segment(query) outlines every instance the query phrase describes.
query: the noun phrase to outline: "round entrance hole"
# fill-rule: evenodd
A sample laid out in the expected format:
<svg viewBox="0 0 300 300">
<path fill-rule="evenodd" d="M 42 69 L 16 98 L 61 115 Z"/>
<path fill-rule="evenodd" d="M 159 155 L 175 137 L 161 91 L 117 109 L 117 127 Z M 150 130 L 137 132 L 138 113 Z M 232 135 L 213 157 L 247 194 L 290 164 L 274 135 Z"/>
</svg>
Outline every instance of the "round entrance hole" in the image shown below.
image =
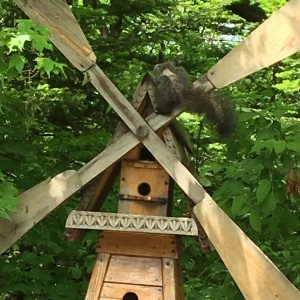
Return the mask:
<svg viewBox="0 0 300 300">
<path fill-rule="evenodd" d="M 138 300 L 138 296 L 134 293 L 133 292 L 129 292 L 125 294 L 122 299 L 125 300 Z"/>
<path fill-rule="evenodd" d="M 138 190 L 139 194 L 143 196 L 145 196 L 149 195 L 149 194 L 151 190 L 151 188 L 149 184 L 147 183 L 141 183 L 140 185 L 139 183 Z"/>
</svg>

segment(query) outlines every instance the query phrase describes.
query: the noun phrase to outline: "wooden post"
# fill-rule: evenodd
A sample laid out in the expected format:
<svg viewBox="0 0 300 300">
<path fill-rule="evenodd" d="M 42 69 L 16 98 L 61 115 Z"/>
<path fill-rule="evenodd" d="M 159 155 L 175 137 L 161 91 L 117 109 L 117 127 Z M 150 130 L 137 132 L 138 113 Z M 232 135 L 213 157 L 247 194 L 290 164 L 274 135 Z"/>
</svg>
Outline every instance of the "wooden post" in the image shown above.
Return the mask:
<svg viewBox="0 0 300 300">
<path fill-rule="evenodd" d="M 89 284 L 88 291 L 86 295 L 85 300 L 91 300 L 98 299 L 99 294 L 101 290 L 103 283 L 107 270 L 108 265 L 110 258 L 110 254 L 100 253 L 98 253 L 96 259 L 94 267 L 91 278 Z"/>
</svg>

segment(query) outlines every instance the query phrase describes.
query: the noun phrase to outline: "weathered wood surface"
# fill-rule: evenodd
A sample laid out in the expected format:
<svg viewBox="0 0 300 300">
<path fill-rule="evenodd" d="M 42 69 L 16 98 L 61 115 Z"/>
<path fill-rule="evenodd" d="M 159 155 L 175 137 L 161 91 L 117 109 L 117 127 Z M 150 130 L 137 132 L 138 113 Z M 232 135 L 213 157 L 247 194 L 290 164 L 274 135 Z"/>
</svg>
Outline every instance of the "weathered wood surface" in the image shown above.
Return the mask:
<svg viewBox="0 0 300 300">
<path fill-rule="evenodd" d="M 275 299 L 282 300 L 296 300 L 300 299 L 300 293 L 287 279 L 278 269 L 244 233 L 220 208 L 208 195 L 198 204 L 194 208 L 194 212 L 225 264 L 246 299 L 254 300 L 271 300 Z"/>
<path fill-rule="evenodd" d="M 163 258 L 162 261 L 163 282 L 163 291 L 164 299 L 173 299 L 182 300 L 184 299 L 179 299 L 179 295 L 177 295 L 178 288 L 177 288 L 176 284 L 177 278 L 182 274 L 176 274 L 175 269 L 175 262 L 173 259 L 167 258 Z"/>
<path fill-rule="evenodd" d="M 127 293 L 134 292 L 138 298 L 135 299 L 150 300 L 165 300 L 167 299 L 163 298 L 162 291 L 162 287 L 158 286 L 157 287 L 153 286 L 140 286 L 128 284 L 110 283 L 104 283 L 103 289 L 101 293 L 101 297 L 99 298 L 93 298 L 93 300 L 97 299 L 102 300 L 118 300 L 125 299 L 124 296 Z M 133 297 L 130 298 L 134 299 Z"/>
<path fill-rule="evenodd" d="M 128 138 L 120 138 L 117 142 L 110 146 L 109 151 L 102 152 L 101 159 L 93 160 L 91 164 L 82 168 L 77 172 L 73 170 L 69 170 L 52 178 L 46 180 L 18 196 L 22 201 L 17 207 L 17 212 L 10 214 L 12 221 L 6 220 L 0 217 L 0 254 L 7 249 L 32 227 L 53 210 L 79 190 L 91 180 L 114 162 L 109 155 L 110 150 L 112 155 L 117 154 L 116 161 L 123 155 L 138 143 L 138 141 L 131 133 Z"/>
<path fill-rule="evenodd" d="M 85 300 L 93 300 L 98 299 L 99 296 L 102 288 L 103 287 L 104 279 L 106 275 L 111 255 L 107 253 L 98 253 L 96 259 L 92 273 L 91 278 L 89 282 L 88 290 L 86 295 Z"/>
<path fill-rule="evenodd" d="M 71 171 L 66 171 L 52 178 L 49 178 L 18 196 L 21 200 L 21 202 L 17 208 L 17 212 L 10 214 L 12 221 L 0 218 L 0 254 L 6 250 L 24 234 L 38 222 L 51 212 L 68 198 L 81 188 L 81 181 L 76 171 L 69 170 Z"/>
<path fill-rule="evenodd" d="M 221 88 L 234 82 L 259 70 L 269 66 L 291 55 L 300 50 L 300 0 L 295 0 L 289 2 L 278 11 L 255 30 L 240 44 L 230 52 L 207 72 L 207 77 L 216 88 Z"/>
<path fill-rule="evenodd" d="M 152 258 L 140 257 L 117 255 L 112 255 L 110 261 L 106 276 L 105 277 L 105 282 L 116 282 L 121 283 L 141 285 L 156 286 L 162 286 L 162 272 L 161 259 L 157 258 Z"/>
<path fill-rule="evenodd" d="M 98 252 L 125 255 L 162 258 L 162 257 L 171 258 L 178 258 L 178 251 L 179 237 L 170 235 L 158 234 L 132 233 L 127 232 L 107 231 L 103 231 L 100 236 L 99 243 L 96 250 Z"/>
<path fill-rule="evenodd" d="M 169 181 L 170 177 L 168 173 L 162 168 L 162 166 L 155 161 L 135 161 L 124 159 L 122 161 L 121 173 L 120 192 L 120 197 L 125 200 L 132 199 L 144 201 L 156 201 L 166 203 L 168 198 Z M 140 185 L 143 184 L 148 186 L 150 190 L 143 190 Z"/>
<path fill-rule="evenodd" d="M 50 36 L 51 40 L 55 45 L 74 66 L 79 70 L 84 71 L 91 67 L 96 61 L 96 57 L 78 23 L 65 0 L 15 0 L 16 4 L 37 24 L 46 26 L 50 31 Z"/>
<path fill-rule="evenodd" d="M 190 218 L 163 217 L 161 216 L 121 214 L 111 213 L 93 212 L 79 211 L 73 210 L 69 215 L 66 222 L 66 227 L 69 228 L 94 229 L 99 230 L 105 230 L 122 231 L 133 232 L 156 233 L 178 235 L 185 235 L 198 236 L 198 231 L 194 219 Z"/>
</svg>

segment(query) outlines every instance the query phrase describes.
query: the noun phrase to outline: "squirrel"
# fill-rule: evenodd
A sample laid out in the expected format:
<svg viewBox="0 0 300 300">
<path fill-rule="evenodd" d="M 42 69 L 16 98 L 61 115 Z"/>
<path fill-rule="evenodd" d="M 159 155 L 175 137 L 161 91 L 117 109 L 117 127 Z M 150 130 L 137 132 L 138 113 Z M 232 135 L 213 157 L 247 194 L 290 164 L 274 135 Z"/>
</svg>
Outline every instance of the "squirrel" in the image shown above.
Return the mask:
<svg viewBox="0 0 300 300">
<path fill-rule="evenodd" d="M 233 133 L 235 125 L 236 117 L 235 111 L 230 102 L 224 100 L 218 96 L 206 93 L 200 88 L 193 88 L 191 83 L 190 83 L 188 74 L 183 67 L 178 67 L 172 62 L 165 62 L 155 66 L 154 70 L 155 78 L 155 97 L 157 105 L 157 113 L 165 115 L 171 113 L 174 108 L 179 105 L 183 105 L 185 111 L 190 112 L 194 112 L 200 114 L 205 114 L 209 120 L 216 125 L 216 129 L 220 136 L 228 136 Z"/>
</svg>

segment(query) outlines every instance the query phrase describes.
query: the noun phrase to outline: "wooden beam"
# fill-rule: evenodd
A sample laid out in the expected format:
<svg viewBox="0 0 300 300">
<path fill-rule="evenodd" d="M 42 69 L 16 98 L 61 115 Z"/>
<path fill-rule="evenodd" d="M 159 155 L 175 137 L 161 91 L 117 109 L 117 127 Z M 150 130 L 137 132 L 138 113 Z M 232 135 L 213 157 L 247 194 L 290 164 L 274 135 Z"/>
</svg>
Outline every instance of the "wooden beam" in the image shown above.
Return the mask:
<svg viewBox="0 0 300 300">
<path fill-rule="evenodd" d="M 21 200 L 21 201 L 17 208 L 17 212 L 11 213 L 10 214 L 12 221 L 0 218 L 0 254 L 8 248 L 38 222 L 51 212 L 68 198 L 81 188 L 81 181 L 76 171 L 70 170 L 62 173 L 52 178 L 49 178 L 18 196 Z"/>
<path fill-rule="evenodd" d="M 162 258 L 162 257 L 171 258 L 178 258 L 178 251 L 179 237 L 171 235 L 159 234 L 132 233 L 128 232 L 108 231 L 102 231 L 100 237 L 98 245 L 97 244 L 96 252 L 107 253 L 122 255 Z"/>
<path fill-rule="evenodd" d="M 176 281 L 176 277 L 180 275 L 175 273 L 175 263 L 174 259 L 168 258 L 163 258 L 162 261 L 163 281 L 163 292 L 164 298 L 162 299 L 172 299 L 177 300 L 179 295 L 178 296 L 176 292 L 177 290 Z M 182 300 L 184 299 L 179 299 Z"/>
<path fill-rule="evenodd" d="M 78 23 L 65 0 L 15 0 L 16 4 L 37 24 L 46 26 L 50 31 L 50 37 L 52 41 L 68 60 L 79 70 L 84 71 L 91 67 L 96 61 L 96 57 Z"/>
<path fill-rule="evenodd" d="M 217 88 L 221 88 L 255 72 L 271 65 L 291 55 L 300 50 L 300 0 L 295 0 L 289 2 L 285 5 L 255 30 L 240 44 L 230 52 L 207 72 L 207 76 L 210 82 Z"/>
<path fill-rule="evenodd" d="M 86 295 L 85 300 L 92 300 L 99 299 L 99 297 L 105 277 L 107 272 L 108 266 L 111 256 L 110 254 L 106 253 L 97 253 L 95 264 L 93 270 L 90 281 L 89 282 L 88 290 Z"/>
<path fill-rule="evenodd" d="M 284 300 L 295 300 L 300 299 L 300 293 L 292 284 L 249 238 L 245 234 L 219 207 L 211 198 L 207 193 L 206 197 L 198 204 L 194 208 L 194 212 L 229 271 L 246 299 L 265 300 L 273 299 Z"/>
<path fill-rule="evenodd" d="M 147 233 L 165 234 L 198 236 L 198 230 L 194 219 L 190 218 L 166 217 L 160 216 L 138 215 L 114 213 L 109 213 L 85 211 L 81 211 L 73 210 L 69 215 L 66 222 L 66 227 L 69 228 L 92 229 L 101 230 L 105 230 Z"/>
</svg>

